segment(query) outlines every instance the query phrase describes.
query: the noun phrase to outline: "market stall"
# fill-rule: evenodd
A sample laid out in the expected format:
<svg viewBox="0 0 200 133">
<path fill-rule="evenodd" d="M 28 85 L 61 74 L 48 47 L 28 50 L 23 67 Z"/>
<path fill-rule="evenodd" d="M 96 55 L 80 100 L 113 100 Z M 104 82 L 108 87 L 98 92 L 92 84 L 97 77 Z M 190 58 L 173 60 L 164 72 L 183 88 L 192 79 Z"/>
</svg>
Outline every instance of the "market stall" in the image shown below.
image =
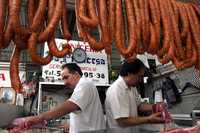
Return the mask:
<svg viewBox="0 0 200 133">
<path fill-rule="evenodd" d="M 127 62 L 134 61 L 139 55 L 146 56 L 147 53 L 156 56 L 156 62 L 160 62 L 160 66 L 156 65 L 153 66 L 149 65 L 149 69 L 154 68 L 150 71 L 152 80 L 151 85 L 146 78 L 146 84 L 142 87 L 148 87 L 153 85 L 162 78 L 171 79 L 170 75 L 192 67 L 199 76 L 200 64 L 200 26 L 199 20 L 200 12 L 199 1 L 154 0 L 95 0 L 68 0 L 27 0 L 0 0 L 0 52 L 10 47 L 12 53 L 7 62 L 0 62 L 0 97 L 0 101 L 23 106 L 24 102 L 24 97 L 29 98 L 33 97 L 32 101 L 37 100 L 37 107 L 33 110 L 39 114 L 52 108 L 69 96 L 71 92 L 65 92 L 62 80 L 60 66 L 65 63 L 74 62 L 80 65 L 84 77 L 93 81 L 98 89 L 102 104 L 104 103 L 105 95 L 105 91 L 110 84 L 109 77 L 109 73 L 112 69 L 111 58 L 113 47 L 117 50 L 117 53 L 120 57 L 118 63 L 122 63 L 124 58 Z M 32 82 L 32 88 L 36 88 L 34 93 L 25 90 L 30 90 L 30 86 L 24 84 L 27 76 L 22 76 L 28 73 L 21 62 L 21 55 L 24 50 L 31 59 L 31 63 L 40 65 L 42 70 L 37 79 Z M 168 95 L 172 96 L 171 91 L 177 95 L 181 94 L 180 88 L 176 87 L 176 92 L 172 89 L 166 90 L 163 86 L 168 85 L 164 80 L 162 86 L 154 86 L 148 91 L 144 89 L 145 98 L 152 103 L 161 102 L 168 102 L 167 104 L 182 100 L 178 99 L 171 99 L 175 97 L 165 97 L 160 101 L 161 90 L 165 90 Z M 188 119 L 199 119 L 199 108 L 197 104 L 192 111 L 192 117 L 187 115 Z M 51 93 L 60 95 L 60 90 L 64 95 L 58 102 L 53 96 L 47 96 Z M 173 66 L 168 70 L 164 71 L 165 66 Z M 199 86 L 192 84 L 194 89 L 198 90 Z M 149 64 L 147 60 L 143 60 L 144 65 Z M 73 14 L 68 14 L 69 10 L 73 10 Z M 72 30 L 76 22 L 76 30 Z M 193 74 L 192 78 L 197 78 Z M 38 93 L 38 99 L 35 98 Z M 69 22 L 69 18 L 73 21 Z M 119 71 L 119 66 L 116 71 Z M 188 97 L 181 97 L 186 99 Z"/>
<path fill-rule="evenodd" d="M 109 88 L 108 69 L 108 60 L 107 55 L 105 51 L 97 52 L 91 49 L 88 43 L 79 41 L 75 41 L 73 40 L 68 42 L 69 44 L 72 48 L 72 55 L 68 55 L 62 58 L 55 58 L 48 64 L 43 66 L 42 69 L 42 79 L 44 80 L 39 82 L 39 87 L 37 105 L 37 112 L 38 114 L 52 109 L 54 107 L 58 105 L 58 103 L 61 103 L 68 99 L 72 93 L 72 90 L 67 89 L 62 80 L 61 75 L 61 66 L 65 63 L 74 63 L 72 62 L 78 63 L 81 68 L 83 72 L 83 76 L 88 79 L 89 79 L 94 82 L 98 89 L 102 105 L 104 104 L 105 96 L 105 92 L 107 88 L 108 86 Z M 56 39 L 56 44 L 59 49 L 62 49 L 62 45 L 66 45 L 67 41 L 63 39 Z M 66 116 L 61 118 L 53 121 L 50 123 L 56 123 L 55 121 L 58 123 L 65 120 L 69 121 L 69 117 L 68 115 Z M 46 55 L 49 51 L 47 44 L 45 44 L 44 51 L 44 56 L 47 56 Z"/>
</svg>

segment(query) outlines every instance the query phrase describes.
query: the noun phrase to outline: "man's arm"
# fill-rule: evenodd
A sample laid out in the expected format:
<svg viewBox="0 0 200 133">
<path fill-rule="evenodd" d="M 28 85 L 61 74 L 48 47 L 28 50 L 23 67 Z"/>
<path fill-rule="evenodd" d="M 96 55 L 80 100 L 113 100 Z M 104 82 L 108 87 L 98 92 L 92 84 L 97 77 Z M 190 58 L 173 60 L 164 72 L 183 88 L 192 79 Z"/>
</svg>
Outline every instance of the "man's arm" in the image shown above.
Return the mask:
<svg viewBox="0 0 200 133">
<path fill-rule="evenodd" d="M 120 118 L 116 119 L 116 120 L 119 125 L 119 126 L 124 127 L 132 126 L 141 124 L 152 123 L 162 123 L 164 122 L 161 117 L 161 113 L 159 112 L 160 113 L 156 113 L 146 117 L 132 117 Z"/>
<path fill-rule="evenodd" d="M 56 107 L 53 109 L 49 111 L 43 113 L 38 116 L 39 118 L 40 116 L 43 120 L 47 120 L 47 121 L 52 119 L 57 118 L 69 113 L 74 111 L 80 109 L 76 104 L 68 100 L 66 101 L 57 107 Z"/>
<path fill-rule="evenodd" d="M 138 111 L 145 112 L 152 111 L 152 105 L 154 104 L 142 103 L 138 106 Z"/>
<path fill-rule="evenodd" d="M 56 118 L 57 118 L 64 115 L 79 109 L 79 107 L 74 103 L 68 100 L 66 101 L 57 107 L 55 107 L 55 108 L 51 110 L 40 114 L 41 115 L 35 116 L 28 116 L 30 117 L 19 118 L 15 119 L 12 123 L 13 126 L 17 126 L 20 130 L 20 128 L 24 129 L 22 128 L 28 128 L 36 124 L 46 124 L 46 121 Z"/>
<path fill-rule="evenodd" d="M 122 118 L 116 119 L 117 122 L 119 126 L 124 127 L 132 126 L 135 125 L 144 124 L 149 122 L 148 117 L 128 117 L 126 118 Z"/>
</svg>

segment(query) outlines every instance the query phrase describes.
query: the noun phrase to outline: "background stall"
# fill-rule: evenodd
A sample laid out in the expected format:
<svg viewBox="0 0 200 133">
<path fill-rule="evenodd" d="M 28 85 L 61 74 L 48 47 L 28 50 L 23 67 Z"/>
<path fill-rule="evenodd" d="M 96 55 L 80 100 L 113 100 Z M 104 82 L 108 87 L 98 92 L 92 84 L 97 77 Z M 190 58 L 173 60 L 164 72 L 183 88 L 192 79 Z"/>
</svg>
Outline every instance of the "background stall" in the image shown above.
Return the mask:
<svg viewBox="0 0 200 133">
<path fill-rule="evenodd" d="M 67 42 L 66 40 L 60 39 L 56 39 L 56 43 L 58 48 L 62 49 L 62 45 L 69 43 L 73 49 L 72 50 L 72 55 L 67 55 L 66 57 L 62 58 L 55 58 L 48 64 L 43 66 L 42 69 L 42 81 L 39 82 L 39 86 L 37 108 L 37 112 L 38 114 L 42 112 L 50 110 L 67 99 L 69 98 L 72 93 L 72 90 L 68 89 L 64 84 L 62 80 L 61 73 L 61 66 L 66 63 L 77 63 L 81 68 L 83 72 L 83 76 L 88 79 L 93 81 L 94 83 L 97 87 L 102 105 L 104 104 L 105 96 L 105 92 L 107 88 L 109 85 L 108 63 L 108 59 L 107 55 L 104 51 L 98 52 L 97 52 L 93 50 L 89 47 L 88 43 L 79 41 L 71 41 Z M 64 119 L 68 119 L 69 117 L 68 115 L 53 121 L 51 121 L 51 124 L 59 121 L 60 122 Z M 44 50 L 44 56 L 48 53 L 48 49 L 47 45 L 45 45 Z"/>
</svg>

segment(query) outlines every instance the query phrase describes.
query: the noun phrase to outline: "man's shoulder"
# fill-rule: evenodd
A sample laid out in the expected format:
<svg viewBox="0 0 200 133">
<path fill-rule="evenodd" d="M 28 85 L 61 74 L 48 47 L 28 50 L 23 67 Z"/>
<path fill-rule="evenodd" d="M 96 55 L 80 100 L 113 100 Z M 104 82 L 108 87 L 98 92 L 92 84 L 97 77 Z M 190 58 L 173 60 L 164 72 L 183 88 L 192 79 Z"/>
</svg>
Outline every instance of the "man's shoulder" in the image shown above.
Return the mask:
<svg viewBox="0 0 200 133">
<path fill-rule="evenodd" d="M 95 84 L 90 80 L 85 78 L 82 78 L 79 82 L 77 86 L 77 88 L 82 89 L 91 89 L 96 88 Z"/>
<path fill-rule="evenodd" d="M 84 85 L 82 84 L 86 85 L 84 84 L 93 85 L 95 84 L 93 83 L 92 80 L 85 78 L 81 78 L 79 82 L 79 84 Z"/>
<path fill-rule="evenodd" d="M 126 87 L 124 82 L 122 78 L 120 76 L 116 81 L 111 84 L 111 86 L 107 89 L 117 88 L 115 89 L 114 90 L 122 88 L 125 88 Z"/>
</svg>

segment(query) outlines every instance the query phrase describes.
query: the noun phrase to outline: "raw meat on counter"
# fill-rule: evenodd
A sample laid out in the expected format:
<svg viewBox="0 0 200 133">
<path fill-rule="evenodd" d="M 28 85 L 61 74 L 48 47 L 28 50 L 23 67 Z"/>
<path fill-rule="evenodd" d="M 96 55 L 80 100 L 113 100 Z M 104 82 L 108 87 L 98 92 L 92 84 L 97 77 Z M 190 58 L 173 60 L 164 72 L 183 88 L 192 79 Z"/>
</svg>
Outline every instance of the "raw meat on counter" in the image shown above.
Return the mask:
<svg viewBox="0 0 200 133">
<path fill-rule="evenodd" d="M 162 118 L 165 122 L 166 123 L 170 123 L 172 120 L 172 118 L 170 114 L 167 109 L 167 105 L 164 103 L 157 103 L 153 105 L 153 111 L 154 113 L 161 112 L 161 116 Z"/>
<path fill-rule="evenodd" d="M 41 127 L 47 124 L 47 123 L 46 121 L 41 119 L 40 121 L 40 119 L 36 119 L 32 121 L 29 120 L 29 117 L 26 117 L 22 118 L 17 118 L 12 122 L 11 126 L 15 126 L 14 127 L 11 131 L 10 129 L 10 133 L 21 133 L 27 130 L 28 129 L 33 127 L 34 126 L 41 126 Z"/>
<path fill-rule="evenodd" d="M 154 113 L 161 112 L 161 116 L 164 121 L 164 127 L 163 131 L 166 131 L 168 127 L 169 127 L 171 122 L 172 122 L 172 118 L 169 112 L 168 113 L 167 105 L 165 103 L 161 102 L 159 103 L 157 103 L 153 105 L 153 111 Z"/>
<path fill-rule="evenodd" d="M 186 128 L 180 128 L 169 130 L 162 133 L 200 133 L 200 125 L 195 125 L 197 126 Z"/>
</svg>

